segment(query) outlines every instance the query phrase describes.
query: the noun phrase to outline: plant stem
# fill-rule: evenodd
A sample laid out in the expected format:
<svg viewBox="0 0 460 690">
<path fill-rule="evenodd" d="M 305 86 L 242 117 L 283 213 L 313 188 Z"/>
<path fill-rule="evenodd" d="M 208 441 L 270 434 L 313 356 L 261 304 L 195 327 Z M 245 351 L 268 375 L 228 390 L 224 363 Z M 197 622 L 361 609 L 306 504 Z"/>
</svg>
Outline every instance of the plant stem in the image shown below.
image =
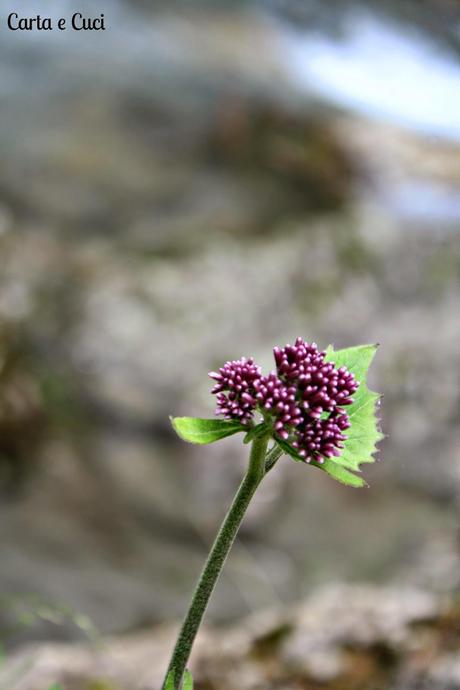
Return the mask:
<svg viewBox="0 0 460 690">
<path fill-rule="evenodd" d="M 208 557 L 195 591 L 187 614 L 185 618 L 176 643 L 171 659 L 163 686 L 165 690 L 168 676 L 173 675 L 175 690 L 179 690 L 197 632 L 200 626 L 210 598 L 249 504 L 265 473 L 265 460 L 268 438 L 255 438 L 252 445 L 248 469 L 242 481 L 229 510 L 222 524 Z"/>
</svg>

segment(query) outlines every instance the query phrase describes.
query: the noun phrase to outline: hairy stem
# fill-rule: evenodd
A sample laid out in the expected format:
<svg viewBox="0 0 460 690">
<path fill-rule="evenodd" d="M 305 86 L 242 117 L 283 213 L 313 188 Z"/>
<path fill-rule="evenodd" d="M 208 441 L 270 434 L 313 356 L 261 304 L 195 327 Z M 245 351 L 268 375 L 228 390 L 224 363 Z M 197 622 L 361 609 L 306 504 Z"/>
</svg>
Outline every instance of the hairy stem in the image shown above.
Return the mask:
<svg viewBox="0 0 460 690">
<path fill-rule="evenodd" d="M 268 438 L 256 438 L 252 445 L 248 469 L 242 481 L 231 506 L 223 522 L 210 552 L 196 588 L 188 611 L 180 631 L 171 659 L 163 686 L 165 690 L 168 676 L 173 676 L 175 690 L 179 690 L 195 638 L 201 623 L 210 598 L 249 504 L 265 473 L 265 460 Z"/>
</svg>

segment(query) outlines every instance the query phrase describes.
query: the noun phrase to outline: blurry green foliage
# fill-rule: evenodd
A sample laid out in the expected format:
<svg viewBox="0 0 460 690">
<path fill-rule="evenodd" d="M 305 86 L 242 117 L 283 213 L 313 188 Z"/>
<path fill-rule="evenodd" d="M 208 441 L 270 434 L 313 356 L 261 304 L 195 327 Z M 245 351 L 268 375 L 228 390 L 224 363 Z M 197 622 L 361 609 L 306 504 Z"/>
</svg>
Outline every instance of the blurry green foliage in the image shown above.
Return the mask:
<svg viewBox="0 0 460 690">
<path fill-rule="evenodd" d="M 97 679 L 99 680 L 94 680 L 90 682 L 88 686 L 88 690 L 118 690 L 118 686 L 113 685 L 112 683 L 104 680 L 101 680 Z"/>
<path fill-rule="evenodd" d="M 62 626 L 69 622 L 77 628 L 90 640 L 94 643 L 99 642 L 100 634 L 89 617 L 68 607 L 45 601 L 36 595 L 18 596 L 9 595 L 0 597 L 0 610 L 6 613 L 12 622 L 11 629 L 2 631 L 3 639 L 16 633 L 18 629 L 32 626 L 42 621 L 48 622 L 57 626 Z"/>
</svg>

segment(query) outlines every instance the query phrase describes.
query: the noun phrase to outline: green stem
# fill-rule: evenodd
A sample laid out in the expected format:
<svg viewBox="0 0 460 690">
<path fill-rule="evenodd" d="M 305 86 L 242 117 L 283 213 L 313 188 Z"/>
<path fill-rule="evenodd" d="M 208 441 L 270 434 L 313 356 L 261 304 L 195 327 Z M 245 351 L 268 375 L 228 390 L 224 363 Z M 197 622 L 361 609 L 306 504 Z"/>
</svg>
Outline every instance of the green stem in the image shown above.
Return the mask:
<svg viewBox="0 0 460 690">
<path fill-rule="evenodd" d="M 256 438 L 252 445 L 248 469 L 229 510 L 222 524 L 211 550 L 199 580 L 189 608 L 178 637 L 171 659 L 162 690 L 166 690 L 167 679 L 172 675 L 174 680 L 174 689 L 179 690 L 195 638 L 201 623 L 210 598 L 249 504 L 265 473 L 265 458 L 268 442 L 268 438 Z"/>
</svg>

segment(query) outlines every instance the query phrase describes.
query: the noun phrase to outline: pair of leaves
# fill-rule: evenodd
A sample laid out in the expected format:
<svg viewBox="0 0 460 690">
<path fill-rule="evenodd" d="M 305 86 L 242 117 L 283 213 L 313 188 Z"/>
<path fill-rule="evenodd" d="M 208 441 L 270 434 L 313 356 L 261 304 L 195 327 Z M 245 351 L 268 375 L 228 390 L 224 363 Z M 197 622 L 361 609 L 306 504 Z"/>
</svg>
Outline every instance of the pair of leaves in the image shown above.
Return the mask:
<svg viewBox="0 0 460 690">
<path fill-rule="evenodd" d="M 378 393 L 369 390 L 366 383 L 367 372 L 377 349 L 377 345 L 363 345 L 335 351 L 331 345 L 326 352 L 326 361 L 334 362 L 336 368 L 345 367 L 353 374 L 360 385 L 353 397 L 353 403 L 345 408 L 352 426 L 346 431 L 348 437 L 340 456 L 325 460 L 322 464 L 312 461 L 312 465 L 324 471 L 334 479 L 344 484 L 355 487 L 363 487 L 367 483 L 355 473 L 359 473 L 361 464 L 374 462 L 373 454 L 377 451 L 376 444 L 384 437 L 379 429 L 376 414 L 376 406 L 380 397 Z M 259 435 L 268 431 L 268 427 L 265 423 L 249 428 L 237 421 L 182 417 L 170 419 L 176 432 L 183 440 L 197 444 L 209 444 L 240 432 L 246 432 L 245 442 L 249 442 Z M 289 443 L 276 438 L 276 442 L 285 453 L 297 461 L 305 461 Z"/>
<path fill-rule="evenodd" d="M 375 462 L 373 455 L 377 449 L 376 444 L 384 437 L 378 427 L 378 421 L 376 415 L 376 408 L 380 395 L 368 389 L 366 382 L 367 373 L 377 349 L 377 345 L 363 345 L 336 351 L 330 345 L 326 352 L 326 361 L 334 362 L 336 368 L 345 367 L 353 374 L 360 385 L 353 397 L 353 403 L 345 408 L 352 426 L 346 431 L 347 438 L 340 456 L 329 459 L 325 459 L 323 463 L 310 462 L 314 466 L 324 471 L 337 481 L 357 488 L 366 486 L 366 482 L 355 473 L 360 471 L 360 464 Z M 303 461 L 294 448 L 285 442 L 277 439 L 278 445 L 295 460 Z"/>
<path fill-rule="evenodd" d="M 194 685 L 192 676 L 189 671 L 185 671 L 183 683 L 182 690 L 193 690 Z M 174 681 L 174 672 L 169 672 L 164 689 L 165 690 L 175 690 Z"/>
</svg>

